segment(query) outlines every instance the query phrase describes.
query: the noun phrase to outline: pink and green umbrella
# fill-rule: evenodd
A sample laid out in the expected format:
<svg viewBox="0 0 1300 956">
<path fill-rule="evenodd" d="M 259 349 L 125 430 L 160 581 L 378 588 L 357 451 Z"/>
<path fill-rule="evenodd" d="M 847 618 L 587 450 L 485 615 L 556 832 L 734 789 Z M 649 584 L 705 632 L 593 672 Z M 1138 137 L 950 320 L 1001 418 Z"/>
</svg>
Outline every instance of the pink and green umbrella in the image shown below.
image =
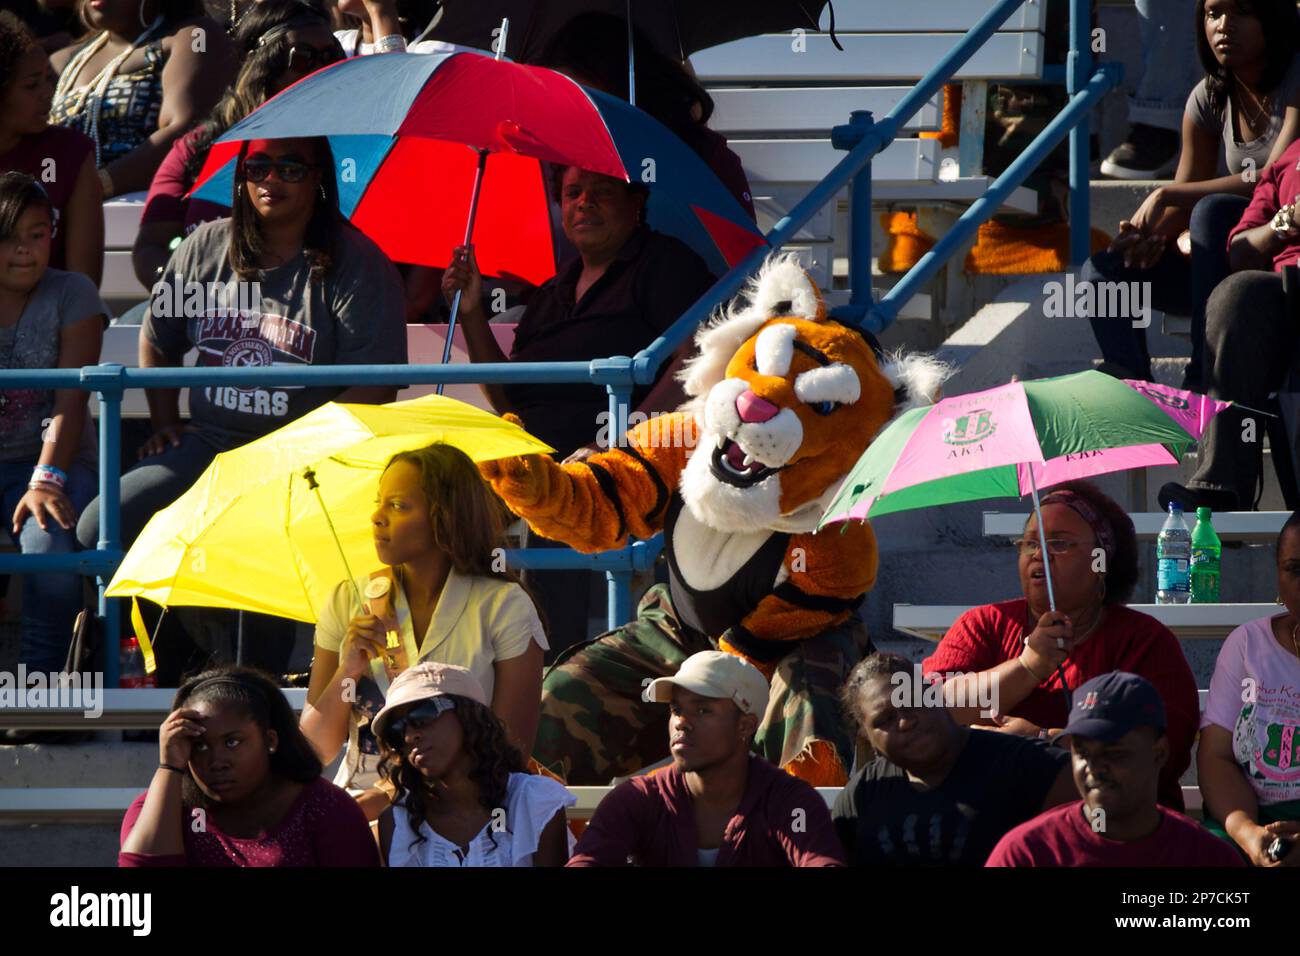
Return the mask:
<svg viewBox="0 0 1300 956">
<path fill-rule="evenodd" d="M 1094 370 L 1034 381 L 1016 382 L 975 393 L 948 397 L 933 405 L 909 410 L 890 423 L 867 449 L 842 484 L 818 527 L 940 504 L 1031 494 L 1038 513 L 1038 486 L 1149 464 L 1174 463 L 1200 436 L 1206 424 L 1226 403 L 1148 383 L 1128 383 Z"/>
</svg>

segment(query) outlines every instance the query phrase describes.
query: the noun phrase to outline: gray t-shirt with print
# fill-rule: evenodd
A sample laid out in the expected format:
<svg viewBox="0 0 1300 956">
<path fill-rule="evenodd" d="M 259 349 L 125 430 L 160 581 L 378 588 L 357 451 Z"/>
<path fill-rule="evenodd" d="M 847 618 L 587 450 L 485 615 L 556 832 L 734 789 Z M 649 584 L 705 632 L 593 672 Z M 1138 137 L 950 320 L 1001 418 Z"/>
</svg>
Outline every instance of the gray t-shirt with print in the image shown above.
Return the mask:
<svg viewBox="0 0 1300 956">
<path fill-rule="evenodd" d="M 1248 142 L 1241 142 L 1237 136 L 1234 108 L 1230 97 L 1226 98 L 1222 114 L 1217 116 L 1211 108 L 1204 78 L 1199 82 L 1189 95 L 1185 112 L 1198 125 L 1219 137 L 1224 146 L 1224 153 L 1221 158 L 1220 175 L 1236 175 L 1250 169 L 1257 175 L 1266 167 L 1270 153 L 1282 128 L 1286 108 L 1300 92 L 1300 55 L 1297 55 L 1276 89 L 1267 94 L 1270 118 L 1270 123 L 1264 134 Z"/>
<path fill-rule="evenodd" d="M 156 286 L 141 329 L 150 343 L 176 361 L 194 347 L 201 367 L 246 367 L 276 365 L 407 364 L 407 344 L 401 278 L 395 266 L 374 242 L 347 224 L 339 229 L 333 264 L 323 281 L 310 282 L 310 266 L 302 252 L 282 266 L 262 271 L 257 283 L 240 281 L 229 261 L 230 219 L 219 219 L 199 225 L 178 247 L 165 270 L 165 286 Z M 212 386 L 190 389 L 191 420 L 218 449 L 229 449 L 268 433 L 336 397 L 345 387 L 280 386 L 257 388 Z"/>
<path fill-rule="evenodd" d="M 62 330 L 93 316 L 105 319 L 111 314 L 91 280 L 81 273 L 48 268 L 35 288 L 17 322 L 12 326 L 0 327 L 0 369 L 48 369 L 58 367 Z M 40 456 L 43 434 L 53 416 L 55 391 L 48 389 L 0 389 L 0 462 L 36 462 Z M 93 466 L 97 460 L 97 448 L 93 428 L 85 427 L 79 440 L 77 460 Z"/>
</svg>

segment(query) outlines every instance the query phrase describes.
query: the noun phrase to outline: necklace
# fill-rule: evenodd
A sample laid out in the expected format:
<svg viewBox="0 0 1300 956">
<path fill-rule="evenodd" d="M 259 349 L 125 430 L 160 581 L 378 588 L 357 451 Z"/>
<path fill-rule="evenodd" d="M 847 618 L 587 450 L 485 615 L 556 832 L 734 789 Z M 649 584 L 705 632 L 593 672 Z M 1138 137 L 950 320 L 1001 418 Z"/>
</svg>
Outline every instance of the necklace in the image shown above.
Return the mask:
<svg viewBox="0 0 1300 956">
<path fill-rule="evenodd" d="M 1257 128 L 1261 119 L 1265 117 L 1268 111 L 1270 95 L 1266 94 L 1262 100 L 1255 97 L 1244 83 L 1233 75 L 1236 82 L 1239 87 L 1253 103 L 1256 110 L 1254 118 L 1247 121 L 1252 128 Z"/>
<path fill-rule="evenodd" d="M 163 23 L 163 18 L 160 14 L 148 28 L 133 41 L 119 54 L 113 57 L 101 70 L 80 92 L 70 113 L 75 114 L 85 112 L 81 119 L 82 128 L 94 143 L 96 167 L 102 169 L 101 146 L 99 135 L 99 118 L 107 89 L 118 70 L 132 52 Z M 86 64 L 93 57 L 107 44 L 109 33 L 105 29 L 71 59 L 58 79 L 54 96 L 54 102 L 60 102 L 74 90 L 75 81 Z M 92 107 L 86 111 L 87 100 L 93 97 Z"/>
<path fill-rule="evenodd" d="M 1300 622 L 1296 622 L 1298 623 L 1293 627 L 1291 636 L 1292 636 L 1293 645 L 1297 658 L 1300 658 L 1300 643 L 1297 642 L 1297 630 L 1300 630 Z"/>
</svg>

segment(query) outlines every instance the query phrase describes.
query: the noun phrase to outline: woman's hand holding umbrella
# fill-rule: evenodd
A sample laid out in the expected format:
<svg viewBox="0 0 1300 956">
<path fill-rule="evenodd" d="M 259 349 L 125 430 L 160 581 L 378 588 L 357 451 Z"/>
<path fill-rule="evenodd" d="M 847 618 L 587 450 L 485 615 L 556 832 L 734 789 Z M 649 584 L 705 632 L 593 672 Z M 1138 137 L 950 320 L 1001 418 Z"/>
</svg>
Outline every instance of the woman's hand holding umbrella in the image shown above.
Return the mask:
<svg viewBox="0 0 1300 956">
<path fill-rule="evenodd" d="M 369 672 L 371 659 L 382 657 L 386 647 L 386 636 L 391 624 L 376 616 L 369 613 L 353 617 L 349 624 L 341 650 L 339 667 L 344 677 L 357 680 Z"/>
<path fill-rule="evenodd" d="M 464 320 L 475 321 L 484 318 L 482 303 L 483 284 L 482 277 L 471 246 L 461 246 L 455 248 L 452 260 L 444 272 L 442 282 L 442 292 L 449 305 L 453 303 L 456 293 L 461 292 L 461 300 L 459 314 Z"/>
</svg>

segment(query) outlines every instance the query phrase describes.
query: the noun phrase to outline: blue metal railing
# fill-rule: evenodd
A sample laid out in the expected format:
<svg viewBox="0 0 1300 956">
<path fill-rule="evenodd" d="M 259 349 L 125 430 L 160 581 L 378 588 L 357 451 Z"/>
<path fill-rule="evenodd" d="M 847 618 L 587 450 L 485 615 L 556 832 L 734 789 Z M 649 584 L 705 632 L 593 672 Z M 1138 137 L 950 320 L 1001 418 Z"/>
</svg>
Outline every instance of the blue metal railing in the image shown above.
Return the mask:
<svg viewBox="0 0 1300 956">
<path fill-rule="evenodd" d="M 518 383 L 588 383 L 607 388 L 612 436 L 626 431 L 632 388 L 654 382 L 658 370 L 720 303 L 736 294 L 770 251 L 760 246 L 723 276 L 665 332 L 635 356 L 617 356 L 585 362 L 525 363 L 430 366 L 319 366 L 299 368 L 139 369 L 110 364 L 74 369 L 0 371 L 0 383 L 9 388 L 78 388 L 100 394 L 99 448 L 100 534 L 96 551 L 58 555 L 0 554 L 0 572 L 71 571 L 99 577 L 99 613 L 104 617 L 107 648 L 105 678 L 109 686 L 117 685 L 119 621 L 102 592 L 120 562 L 120 485 L 121 399 L 126 388 L 176 388 L 197 386 L 491 384 Z M 832 130 L 833 144 L 848 153 L 766 236 L 771 248 L 780 248 L 844 187 L 850 186 L 850 303 L 832 312 L 839 319 L 880 331 L 893 321 L 901 307 L 976 230 L 1067 134 L 1070 138 L 1071 262 L 1081 264 L 1088 251 L 1088 111 L 1122 76 L 1117 64 L 1105 64 L 1093 71 L 1088 47 L 1089 5 L 1085 0 L 1071 0 L 1071 51 L 1065 69 L 1046 67 L 1043 82 L 1065 82 L 1070 96 L 1066 106 L 937 243 L 878 303 L 873 300 L 871 284 L 871 165 L 873 157 L 892 142 L 898 130 L 931 98 L 1025 0 L 1000 0 L 950 52 L 879 122 L 866 111 L 854 111 L 849 123 Z M 611 628 L 631 618 L 630 575 L 650 568 L 662 545 L 662 534 L 619 550 L 590 556 L 563 549 L 518 549 L 507 552 L 507 562 L 524 569 L 585 569 L 607 573 L 608 618 Z"/>
</svg>

